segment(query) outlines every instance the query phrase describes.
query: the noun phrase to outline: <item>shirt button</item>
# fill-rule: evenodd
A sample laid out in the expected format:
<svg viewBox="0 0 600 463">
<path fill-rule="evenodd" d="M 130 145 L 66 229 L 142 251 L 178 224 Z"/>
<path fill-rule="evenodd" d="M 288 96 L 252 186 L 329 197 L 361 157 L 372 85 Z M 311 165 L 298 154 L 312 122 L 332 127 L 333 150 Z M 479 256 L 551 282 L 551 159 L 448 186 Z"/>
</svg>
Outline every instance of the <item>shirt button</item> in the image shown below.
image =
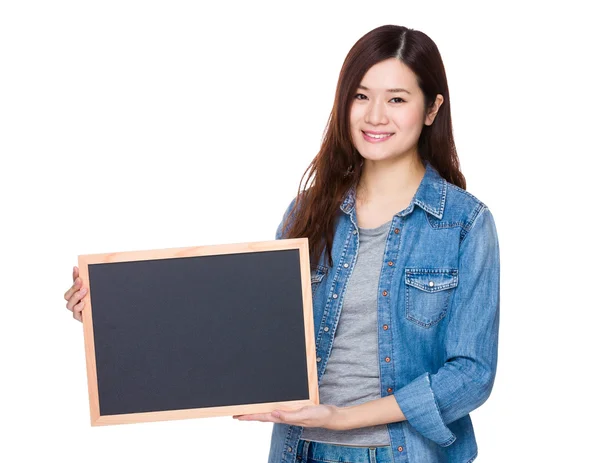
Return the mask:
<svg viewBox="0 0 600 463">
<path fill-rule="evenodd" d="M 387 392 L 390 393 L 392 393 L 392 388 L 390 387 L 391 388 L 387 388 Z"/>
<path fill-rule="evenodd" d="M 336 299 L 337 299 L 338 295 L 337 294 L 333 294 L 333 298 Z"/>
<path fill-rule="evenodd" d="M 349 266 L 349 264 L 347 263 L 345 263 L 343 264 L 344 268 L 348 268 Z"/>
<path fill-rule="evenodd" d="M 384 326 L 383 324 L 383 329 L 385 330 L 389 330 L 387 329 L 389 328 L 387 324 L 385 324 Z"/>
<path fill-rule="evenodd" d="M 395 228 L 394 233 L 397 234 L 399 233 L 399 229 L 397 228 Z"/>
<path fill-rule="evenodd" d="M 387 296 L 388 294 L 389 293 L 385 290 L 382 292 L 383 296 Z"/>
<path fill-rule="evenodd" d="M 292 452 L 292 447 L 288 447 L 287 451 L 288 449 L 288 452 Z"/>
<path fill-rule="evenodd" d="M 321 360 L 321 357 L 317 357 L 316 361 L 319 362 L 321 362 L 322 358 Z"/>
<path fill-rule="evenodd" d="M 328 326 L 327 328 L 326 326 L 324 329 L 325 332 L 328 332 L 329 330 Z"/>
<path fill-rule="evenodd" d="M 385 360 L 388 364 L 391 360 L 390 357 L 386 357 Z"/>
<path fill-rule="evenodd" d="M 402 452 L 403 451 L 403 447 L 401 446 L 399 446 L 398 449 L 399 452 Z"/>
<path fill-rule="evenodd" d="M 429 286 L 432 287 L 434 286 L 434 282 L 433 281 L 429 281 Z"/>
<path fill-rule="evenodd" d="M 388 264 L 389 266 L 393 266 L 393 262 L 391 261 L 389 261 Z"/>
<path fill-rule="evenodd" d="M 356 235 L 357 233 L 356 229 L 355 231 L 354 229 L 353 234 Z"/>
</svg>

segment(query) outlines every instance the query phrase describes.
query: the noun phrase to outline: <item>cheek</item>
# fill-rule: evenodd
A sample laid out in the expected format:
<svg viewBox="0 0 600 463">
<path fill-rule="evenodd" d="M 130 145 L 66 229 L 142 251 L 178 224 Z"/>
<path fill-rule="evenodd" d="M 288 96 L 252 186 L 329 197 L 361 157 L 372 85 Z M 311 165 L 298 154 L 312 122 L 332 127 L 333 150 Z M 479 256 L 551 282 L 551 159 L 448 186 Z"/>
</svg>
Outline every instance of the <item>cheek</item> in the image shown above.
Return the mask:
<svg viewBox="0 0 600 463">
<path fill-rule="evenodd" d="M 359 145 L 362 139 L 363 138 L 359 136 L 358 128 L 357 130 L 354 126 L 351 126 L 350 136 L 353 146 L 356 147 Z"/>
<path fill-rule="evenodd" d="M 417 110 L 412 108 L 406 108 L 405 110 L 398 113 L 394 115 L 394 121 L 396 125 L 404 131 L 408 132 L 418 130 L 420 131 L 423 123 L 423 116 L 422 111 Z"/>
<path fill-rule="evenodd" d="M 362 110 L 358 107 L 354 105 L 353 105 L 350 110 L 349 118 L 350 122 L 351 129 L 353 130 L 357 129 L 357 126 L 360 121 L 362 117 Z"/>
<path fill-rule="evenodd" d="M 357 145 L 356 144 L 360 139 L 359 134 L 361 133 L 359 128 L 362 121 L 362 111 L 360 108 L 352 107 L 349 115 L 350 129 L 350 133 L 353 144 Z"/>
</svg>

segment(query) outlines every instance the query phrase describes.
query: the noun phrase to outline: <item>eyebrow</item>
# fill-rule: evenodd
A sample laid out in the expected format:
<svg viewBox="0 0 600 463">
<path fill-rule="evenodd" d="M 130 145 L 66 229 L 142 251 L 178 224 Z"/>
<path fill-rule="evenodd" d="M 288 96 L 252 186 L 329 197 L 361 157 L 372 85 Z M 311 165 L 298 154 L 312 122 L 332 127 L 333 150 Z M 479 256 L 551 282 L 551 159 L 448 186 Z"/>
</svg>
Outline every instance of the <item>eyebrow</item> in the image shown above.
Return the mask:
<svg viewBox="0 0 600 463">
<path fill-rule="evenodd" d="M 408 90 L 401 88 L 395 88 L 391 89 L 387 89 L 387 92 L 393 93 L 397 93 L 404 92 L 410 95 L 410 93 Z M 368 88 L 362 85 L 359 85 L 358 88 L 364 90 L 369 90 Z"/>
</svg>

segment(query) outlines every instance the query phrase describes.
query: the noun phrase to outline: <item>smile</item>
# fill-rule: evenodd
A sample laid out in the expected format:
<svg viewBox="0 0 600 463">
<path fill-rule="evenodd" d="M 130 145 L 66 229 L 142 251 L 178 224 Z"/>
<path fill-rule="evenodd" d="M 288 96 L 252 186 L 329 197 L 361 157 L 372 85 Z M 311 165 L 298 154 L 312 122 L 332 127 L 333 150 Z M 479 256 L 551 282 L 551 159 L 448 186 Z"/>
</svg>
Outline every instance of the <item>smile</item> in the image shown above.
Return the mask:
<svg viewBox="0 0 600 463">
<path fill-rule="evenodd" d="M 388 139 L 395 134 L 393 133 L 383 133 L 367 132 L 361 131 L 365 140 L 369 142 L 374 143 L 382 142 Z"/>
</svg>

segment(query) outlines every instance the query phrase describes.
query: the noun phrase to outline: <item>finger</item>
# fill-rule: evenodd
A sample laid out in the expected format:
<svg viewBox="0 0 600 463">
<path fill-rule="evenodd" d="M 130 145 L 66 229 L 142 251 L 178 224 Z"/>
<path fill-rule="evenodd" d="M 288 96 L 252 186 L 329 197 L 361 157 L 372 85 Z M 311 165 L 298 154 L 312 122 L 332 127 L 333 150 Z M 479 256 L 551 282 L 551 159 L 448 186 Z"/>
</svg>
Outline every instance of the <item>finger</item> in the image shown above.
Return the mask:
<svg viewBox="0 0 600 463">
<path fill-rule="evenodd" d="M 256 421 L 260 422 L 281 423 L 286 423 L 282 419 L 276 418 L 270 414 L 258 414 L 253 415 L 237 415 L 233 417 L 235 419 L 239 421 Z M 293 422 L 288 424 L 294 424 Z"/>
<path fill-rule="evenodd" d="M 296 410 L 275 410 L 271 412 L 272 416 L 279 419 L 286 420 L 300 420 L 308 418 L 306 406 L 301 408 Z"/>
<path fill-rule="evenodd" d="M 74 281 L 73 285 L 65 292 L 64 297 L 67 302 L 72 297 L 75 292 L 79 290 L 82 284 L 82 279 L 77 277 Z"/>
<path fill-rule="evenodd" d="M 78 322 L 82 322 L 82 316 L 81 311 L 73 310 L 73 317 L 74 319 L 80 321 Z M 83 301 L 82 302 L 83 304 Z"/>
<path fill-rule="evenodd" d="M 73 281 L 77 280 L 76 279 L 79 275 L 79 270 L 77 266 L 74 266 L 73 269 Z"/>
<path fill-rule="evenodd" d="M 81 288 L 80 290 L 74 293 L 68 301 L 66 305 L 67 309 L 71 311 L 73 311 L 74 306 L 78 304 L 83 298 L 87 292 L 87 288 Z"/>
<path fill-rule="evenodd" d="M 81 313 L 85 305 L 85 301 L 83 299 L 73 307 L 73 311 L 74 315 L 77 314 L 79 314 L 81 318 Z"/>
<path fill-rule="evenodd" d="M 270 418 L 270 413 L 264 413 L 262 414 L 254 414 L 240 415 L 239 414 L 238 419 L 242 421 L 253 421 L 253 420 L 265 422 L 263 421 L 272 421 L 268 418 Z"/>
</svg>

